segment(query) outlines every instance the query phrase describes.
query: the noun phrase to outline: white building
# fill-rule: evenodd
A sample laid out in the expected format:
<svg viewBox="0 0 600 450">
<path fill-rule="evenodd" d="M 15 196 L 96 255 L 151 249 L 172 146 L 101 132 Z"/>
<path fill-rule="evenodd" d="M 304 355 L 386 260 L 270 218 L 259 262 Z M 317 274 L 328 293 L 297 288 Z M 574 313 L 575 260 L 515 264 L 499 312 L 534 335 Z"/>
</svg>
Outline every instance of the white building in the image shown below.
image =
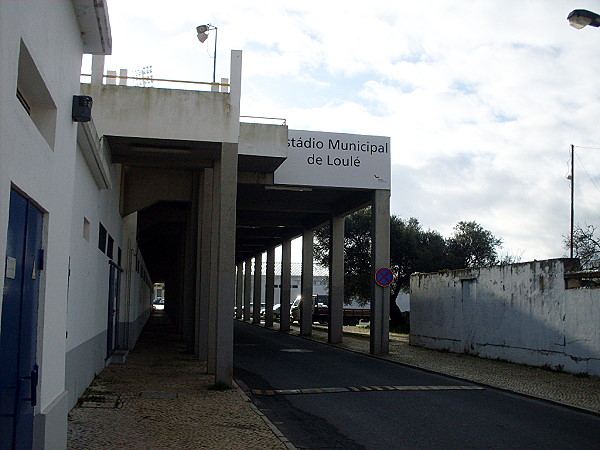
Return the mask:
<svg viewBox="0 0 600 450">
<path fill-rule="evenodd" d="M 205 360 L 216 381 L 231 383 L 233 359 L 233 311 L 236 294 L 236 271 L 267 254 L 266 298 L 272 305 L 274 288 L 273 248 L 283 245 L 281 303 L 288 302 L 291 294 L 290 241 L 303 235 L 302 296 L 313 295 L 312 230 L 328 221 L 332 226 L 332 266 L 329 273 L 331 302 L 337 314 L 331 324 L 341 338 L 343 218 L 352 211 L 372 204 L 374 228 L 373 268 L 389 265 L 389 138 L 319 133 L 295 132 L 333 145 L 321 151 L 322 163 L 288 144 L 288 126 L 240 123 L 241 51 L 232 51 L 229 79 L 209 86 L 210 92 L 132 87 L 105 76 L 103 55 L 111 53 L 110 23 L 104 0 L 0 0 L 0 245 L 0 289 L 0 448 L 66 448 L 67 413 L 93 379 L 106 365 L 123 360 L 134 345 L 151 311 L 153 282 L 165 283 L 165 309 L 185 337 L 189 350 Z M 372 353 L 387 352 L 386 301 L 373 301 Z M 289 166 L 277 176 L 277 169 L 289 160 L 292 167 L 307 164 L 318 173 L 316 180 L 304 180 Z M 94 53 L 91 83 L 80 85 L 82 54 Z M 386 298 L 387 288 L 373 286 L 373 299 Z M 88 97 L 92 97 L 91 121 L 83 121 Z M 354 152 L 351 166 L 342 162 L 344 151 Z M 254 298 L 260 303 L 262 282 L 255 283 Z M 238 304 L 246 281 L 238 275 Z M 360 148 L 367 138 L 380 146 Z M 302 333 L 310 334 L 310 323 L 302 323 Z M 360 162 L 370 178 L 361 177 Z"/>
</svg>

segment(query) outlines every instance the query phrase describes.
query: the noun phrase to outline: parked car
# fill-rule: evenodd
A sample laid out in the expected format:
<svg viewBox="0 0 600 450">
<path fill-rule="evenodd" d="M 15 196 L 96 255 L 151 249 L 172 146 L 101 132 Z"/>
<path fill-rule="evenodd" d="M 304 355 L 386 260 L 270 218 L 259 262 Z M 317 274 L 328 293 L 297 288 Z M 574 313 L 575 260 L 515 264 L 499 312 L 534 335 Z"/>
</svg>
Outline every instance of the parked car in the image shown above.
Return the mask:
<svg viewBox="0 0 600 450">
<path fill-rule="evenodd" d="M 159 296 L 157 296 L 153 303 L 153 309 L 160 310 L 164 309 L 164 298 Z"/>
<path fill-rule="evenodd" d="M 317 322 L 325 325 L 329 319 L 327 299 L 327 296 L 323 295 L 313 295 L 312 298 L 313 303 L 312 308 L 313 317 L 312 318 L 312 322 Z M 344 306 L 343 309 L 343 325 L 349 325 L 354 326 L 359 324 L 360 320 L 370 321 L 370 308 L 355 308 Z M 291 307 L 290 313 L 292 322 L 296 321 L 300 322 L 300 310 L 301 298 L 299 295 L 294 301 Z"/>
</svg>

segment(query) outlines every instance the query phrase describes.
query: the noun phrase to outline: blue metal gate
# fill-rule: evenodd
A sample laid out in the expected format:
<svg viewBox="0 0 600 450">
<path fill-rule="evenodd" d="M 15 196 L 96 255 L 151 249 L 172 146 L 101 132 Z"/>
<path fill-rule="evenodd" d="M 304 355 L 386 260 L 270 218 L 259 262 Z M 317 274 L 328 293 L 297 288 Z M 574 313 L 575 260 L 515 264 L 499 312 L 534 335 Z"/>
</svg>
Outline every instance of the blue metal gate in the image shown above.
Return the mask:
<svg viewBox="0 0 600 450">
<path fill-rule="evenodd" d="M 32 448 L 34 407 L 37 401 L 38 367 L 36 363 L 37 327 L 40 275 L 44 262 L 42 242 L 43 213 L 26 198 L 14 190 L 11 190 L 7 240 L 6 261 L 0 334 L 0 449 L 28 449 Z"/>
</svg>

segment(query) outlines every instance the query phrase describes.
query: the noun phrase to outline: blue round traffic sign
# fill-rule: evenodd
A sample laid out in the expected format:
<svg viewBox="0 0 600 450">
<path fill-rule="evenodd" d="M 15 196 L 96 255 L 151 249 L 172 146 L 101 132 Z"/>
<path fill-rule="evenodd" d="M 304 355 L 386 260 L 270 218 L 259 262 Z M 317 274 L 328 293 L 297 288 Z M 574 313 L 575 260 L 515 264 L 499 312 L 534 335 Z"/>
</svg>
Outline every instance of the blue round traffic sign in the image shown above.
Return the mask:
<svg viewBox="0 0 600 450">
<path fill-rule="evenodd" d="M 394 280 L 394 275 L 390 268 L 379 268 L 376 272 L 375 276 L 375 280 L 378 285 L 382 287 L 389 287 Z"/>
</svg>

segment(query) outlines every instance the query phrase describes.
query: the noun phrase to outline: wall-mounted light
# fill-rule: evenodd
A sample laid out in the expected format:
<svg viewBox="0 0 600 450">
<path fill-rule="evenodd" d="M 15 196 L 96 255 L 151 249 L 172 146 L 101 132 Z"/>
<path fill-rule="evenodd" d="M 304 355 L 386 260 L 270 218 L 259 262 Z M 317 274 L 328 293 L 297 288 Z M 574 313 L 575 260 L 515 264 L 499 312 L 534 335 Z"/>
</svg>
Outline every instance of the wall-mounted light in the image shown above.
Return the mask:
<svg viewBox="0 0 600 450">
<path fill-rule="evenodd" d="M 91 96 L 85 96 L 77 95 L 73 97 L 72 112 L 72 120 L 75 122 L 89 122 L 91 119 L 91 112 L 93 101 Z"/>
</svg>

